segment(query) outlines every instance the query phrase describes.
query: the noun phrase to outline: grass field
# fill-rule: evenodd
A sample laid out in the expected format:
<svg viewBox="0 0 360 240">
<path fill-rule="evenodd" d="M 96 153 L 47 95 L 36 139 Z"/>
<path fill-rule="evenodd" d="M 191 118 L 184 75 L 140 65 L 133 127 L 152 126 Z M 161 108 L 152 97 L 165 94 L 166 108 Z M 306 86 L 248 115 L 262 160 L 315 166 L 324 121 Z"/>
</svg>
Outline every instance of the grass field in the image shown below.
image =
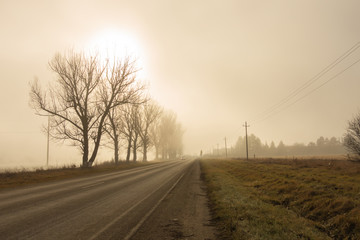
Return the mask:
<svg viewBox="0 0 360 240">
<path fill-rule="evenodd" d="M 214 219 L 219 227 L 224 239 L 360 239 L 360 163 L 341 160 L 288 160 L 280 159 L 248 160 L 240 160 L 202 159 L 201 163 L 203 178 L 207 184 L 209 197 Z"/>
<path fill-rule="evenodd" d="M 135 163 L 132 162 L 128 163 L 120 163 L 116 165 L 112 163 L 108 163 L 97 165 L 91 168 L 66 167 L 54 169 L 38 169 L 34 171 L 26 171 L 26 170 L 14 172 L 6 172 L 0 173 L 0 189 L 10 188 L 32 184 L 72 178 L 94 174 L 96 174 L 114 171 L 124 170 L 156 163 L 157 162 L 137 162 Z"/>
</svg>

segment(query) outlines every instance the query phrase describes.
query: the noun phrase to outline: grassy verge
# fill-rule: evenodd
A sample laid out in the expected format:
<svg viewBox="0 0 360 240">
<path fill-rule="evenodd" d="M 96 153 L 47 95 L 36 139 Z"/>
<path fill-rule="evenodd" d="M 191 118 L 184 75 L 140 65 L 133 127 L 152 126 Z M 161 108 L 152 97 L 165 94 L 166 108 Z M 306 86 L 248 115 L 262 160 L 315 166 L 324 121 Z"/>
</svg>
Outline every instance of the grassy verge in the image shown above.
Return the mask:
<svg viewBox="0 0 360 240">
<path fill-rule="evenodd" d="M 38 169 L 34 171 L 28 171 L 8 172 L 0 173 L 0 190 L 3 189 L 17 187 L 32 184 L 47 182 L 64 179 L 66 179 L 84 176 L 95 174 L 105 173 L 107 172 L 124 170 L 143 166 L 151 164 L 155 164 L 157 162 L 138 162 L 134 163 L 133 162 L 129 163 L 121 163 L 117 165 L 111 164 L 109 163 L 105 164 L 97 165 L 91 168 L 87 168 L 65 167 L 58 169 Z"/>
<path fill-rule="evenodd" d="M 347 161 L 305 160 L 256 160 L 251 161 L 237 160 L 205 160 L 201 161 L 203 177 L 208 187 L 208 193 L 214 216 L 220 227 L 224 238 L 237 239 L 360 239 L 360 164 Z"/>
</svg>

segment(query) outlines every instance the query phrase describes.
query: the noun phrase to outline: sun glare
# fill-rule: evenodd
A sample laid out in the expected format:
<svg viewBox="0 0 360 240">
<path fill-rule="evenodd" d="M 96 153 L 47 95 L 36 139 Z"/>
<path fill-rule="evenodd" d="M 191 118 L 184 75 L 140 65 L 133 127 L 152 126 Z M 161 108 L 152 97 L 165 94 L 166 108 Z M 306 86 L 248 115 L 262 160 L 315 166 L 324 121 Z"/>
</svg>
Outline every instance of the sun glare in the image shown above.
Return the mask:
<svg viewBox="0 0 360 240">
<path fill-rule="evenodd" d="M 129 34 L 111 29 L 107 29 L 97 33 L 91 38 L 89 44 L 88 44 L 91 49 L 94 49 L 100 53 L 103 57 L 123 56 L 128 55 L 138 57 L 141 52 L 140 45 L 134 37 Z"/>
<path fill-rule="evenodd" d="M 143 62 L 144 53 L 141 45 L 137 39 L 132 35 L 125 32 L 121 32 L 114 29 L 107 29 L 102 31 L 98 32 L 91 37 L 86 47 L 88 49 L 92 52 L 98 53 L 103 61 L 109 61 L 111 62 L 118 58 L 122 58 L 128 56 L 136 60 L 136 65 L 140 70 L 139 74 L 143 74 L 144 63 Z"/>
</svg>

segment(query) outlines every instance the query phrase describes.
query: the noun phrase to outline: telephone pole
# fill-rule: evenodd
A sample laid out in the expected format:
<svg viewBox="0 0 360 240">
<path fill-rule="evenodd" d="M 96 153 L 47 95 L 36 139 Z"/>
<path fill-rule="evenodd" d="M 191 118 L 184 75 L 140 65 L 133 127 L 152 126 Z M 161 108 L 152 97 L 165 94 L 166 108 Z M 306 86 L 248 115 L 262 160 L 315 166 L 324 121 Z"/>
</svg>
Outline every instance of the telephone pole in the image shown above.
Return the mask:
<svg viewBox="0 0 360 240">
<path fill-rule="evenodd" d="M 48 116 L 48 121 L 47 136 L 47 168 L 49 164 L 49 143 L 50 127 L 50 116 Z"/>
<path fill-rule="evenodd" d="M 227 146 L 226 137 L 224 138 L 225 142 L 225 147 L 226 159 L 227 157 Z"/>
<path fill-rule="evenodd" d="M 242 125 L 245 127 L 246 137 L 246 157 L 248 161 L 248 141 L 247 128 L 251 126 L 246 123 L 248 122 L 245 122 L 245 125 Z"/>
</svg>

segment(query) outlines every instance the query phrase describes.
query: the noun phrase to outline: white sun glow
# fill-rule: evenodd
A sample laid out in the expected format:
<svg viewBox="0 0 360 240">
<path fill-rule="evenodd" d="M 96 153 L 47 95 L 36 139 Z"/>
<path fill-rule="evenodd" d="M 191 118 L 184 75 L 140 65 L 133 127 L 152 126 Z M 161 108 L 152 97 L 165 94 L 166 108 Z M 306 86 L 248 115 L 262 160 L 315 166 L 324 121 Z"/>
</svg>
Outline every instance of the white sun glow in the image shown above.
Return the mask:
<svg viewBox="0 0 360 240">
<path fill-rule="evenodd" d="M 116 59 L 127 57 L 134 59 L 136 59 L 136 63 L 137 67 L 141 70 L 144 68 L 143 59 L 144 54 L 141 45 L 137 39 L 133 36 L 127 33 L 118 31 L 114 29 L 108 29 L 98 32 L 91 37 L 86 47 L 91 50 L 90 51 L 98 53 L 103 60 L 112 62 Z"/>
</svg>

